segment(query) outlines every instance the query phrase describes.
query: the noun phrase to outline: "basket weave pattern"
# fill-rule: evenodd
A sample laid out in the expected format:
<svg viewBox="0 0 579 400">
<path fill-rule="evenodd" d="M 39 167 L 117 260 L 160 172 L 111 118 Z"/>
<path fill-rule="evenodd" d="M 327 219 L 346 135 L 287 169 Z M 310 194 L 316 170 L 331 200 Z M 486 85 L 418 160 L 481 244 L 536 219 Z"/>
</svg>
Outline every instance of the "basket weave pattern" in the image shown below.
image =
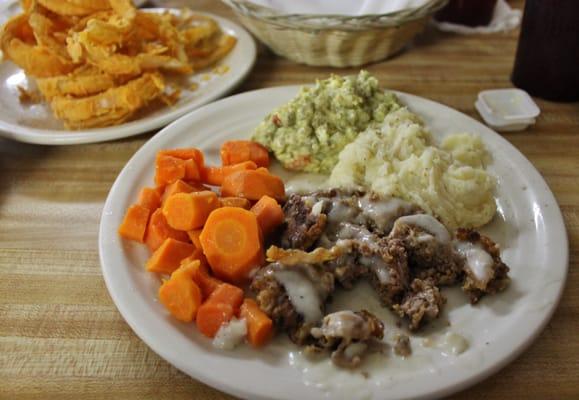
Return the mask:
<svg viewBox="0 0 579 400">
<path fill-rule="evenodd" d="M 420 8 L 381 15 L 370 15 L 355 17 L 331 15 L 318 16 L 312 15 L 278 15 L 273 10 L 253 4 L 243 0 L 222 0 L 234 9 L 244 25 L 258 38 L 279 55 L 300 63 L 317 66 L 329 66 L 338 67 L 357 66 L 381 60 L 398 52 L 415 36 L 423 30 L 433 13 L 446 4 L 447 0 L 433 0 Z"/>
</svg>

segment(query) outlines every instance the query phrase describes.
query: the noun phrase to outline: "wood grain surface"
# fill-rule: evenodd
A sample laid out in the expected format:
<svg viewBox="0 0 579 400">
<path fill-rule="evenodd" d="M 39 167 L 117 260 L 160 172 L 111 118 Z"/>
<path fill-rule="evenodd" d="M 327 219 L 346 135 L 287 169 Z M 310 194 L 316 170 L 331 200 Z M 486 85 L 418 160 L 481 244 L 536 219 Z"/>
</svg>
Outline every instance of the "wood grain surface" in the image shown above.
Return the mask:
<svg viewBox="0 0 579 400">
<path fill-rule="evenodd" d="M 0 140 L 0 399 L 7 399 L 199 399 L 222 400 L 230 397 L 186 376 L 158 357 L 134 334 L 121 317 L 107 292 L 100 271 L 97 249 L 98 224 L 103 203 L 116 176 L 135 151 L 151 137 L 152 133 L 124 140 L 100 144 L 60 147 L 45 147 Z M 550 323 L 533 345 L 520 357 L 491 378 L 451 398 L 460 400 L 545 399 L 579 399 L 579 104 L 559 104 L 538 100 L 542 115 L 530 131 L 503 135 L 532 161 L 546 179 L 561 206 L 570 240 L 570 266 L 567 285 L 560 305 Z M 466 36 L 445 34 L 429 29 L 406 51 L 393 59 L 366 67 L 387 87 L 416 94 L 445 104 L 478 119 L 473 104 L 479 90 L 512 86 L 509 79 L 519 32 Z M 254 69 L 238 92 L 280 85 L 307 83 L 333 72 L 344 74 L 353 73 L 355 69 L 336 70 L 303 66 L 281 59 L 262 49 Z M 217 0 L 190 2 L 194 8 L 234 18 L 228 9 Z M 515 7 L 522 8 L 522 1 L 513 1 Z"/>
</svg>

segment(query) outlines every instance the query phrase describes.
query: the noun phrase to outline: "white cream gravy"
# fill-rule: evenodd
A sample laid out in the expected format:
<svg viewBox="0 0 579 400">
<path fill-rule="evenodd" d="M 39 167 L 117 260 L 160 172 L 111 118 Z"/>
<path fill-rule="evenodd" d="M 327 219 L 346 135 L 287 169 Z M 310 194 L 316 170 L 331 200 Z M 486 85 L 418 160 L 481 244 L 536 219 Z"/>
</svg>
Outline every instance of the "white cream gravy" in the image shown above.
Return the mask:
<svg viewBox="0 0 579 400">
<path fill-rule="evenodd" d="M 400 223 L 418 227 L 433 235 L 440 243 L 447 243 L 451 241 L 451 236 L 449 232 L 446 227 L 435 218 L 429 215 L 425 214 L 416 214 L 414 215 L 409 215 L 400 217 L 396 220 L 395 225 Z"/>
<path fill-rule="evenodd" d="M 284 287 L 289 299 L 297 312 L 303 316 L 306 323 L 319 321 L 323 316 L 321 308 L 321 300 L 315 285 L 303 274 L 297 270 L 287 269 L 273 271 L 275 279 Z"/>
<path fill-rule="evenodd" d="M 476 279 L 482 282 L 487 282 L 491 279 L 493 270 L 492 269 L 494 262 L 492 257 L 488 252 L 484 250 L 480 244 L 474 244 L 470 242 L 461 241 L 456 243 L 455 244 L 455 248 L 466 260 L 466 266 L 472 273 Z"/>
<path fill-rule="evenodd" d="M 369 193 L 358 199 L 358 206 L 366 217 L 374 222 L 377 228 L 387 233 L 392 227 L 394 220 L 401 215 L 411 212 L 412 208 L 411 204 L 403 200 L 396 198 L 376 199 L 372 199 Z"/>
</svg>

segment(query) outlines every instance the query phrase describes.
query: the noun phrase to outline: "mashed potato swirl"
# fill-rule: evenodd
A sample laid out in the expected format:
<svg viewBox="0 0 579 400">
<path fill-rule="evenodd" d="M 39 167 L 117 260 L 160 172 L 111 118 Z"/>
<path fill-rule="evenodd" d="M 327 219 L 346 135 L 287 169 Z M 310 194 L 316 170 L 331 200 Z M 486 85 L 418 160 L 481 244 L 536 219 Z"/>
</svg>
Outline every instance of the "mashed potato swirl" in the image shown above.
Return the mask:
<svg viewBox="0 0 579 400">
<path fill-rule="evenodd" d="M 496 206 L 493 195 L 495 183 L 493 178 L 483 168 L 490 158 L 479 136 L 467 134 L 458 134 L 447 137 L 439 147 L 434 146 L 431 134 L 424 126 L 419 117 L 404 107 L 387 115 L 382 125 L 370 127 L 344 148 L 340 154 L 338 163 L 332 171 L 329 182 L 330 186 L 351 188 L 368 187 L 381 194 L 398 197 L 417 204 L 427 212 L 438 217 L 448 228 L 483 226 L 492 219 L 496 211 Z"/>
</svg>

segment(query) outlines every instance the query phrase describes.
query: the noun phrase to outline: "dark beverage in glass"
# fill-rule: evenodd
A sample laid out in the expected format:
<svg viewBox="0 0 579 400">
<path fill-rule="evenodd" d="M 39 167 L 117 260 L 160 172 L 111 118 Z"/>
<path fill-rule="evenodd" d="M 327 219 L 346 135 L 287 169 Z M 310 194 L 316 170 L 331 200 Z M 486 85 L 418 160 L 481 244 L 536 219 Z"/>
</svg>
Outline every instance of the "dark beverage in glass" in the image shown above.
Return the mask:
<svg viewBox="0 0 579 400">
<path fill-rule="evenodd" d="M 435 19 L 441 22 L 448 22 L 471 26 L 484 26 L 489 24 L 492 19 L 494 10 L 497 0 L 450 0 L 449 4 L 435 14 Z"/>
<path fill-rule="evenodd" d="M 535 96 L 554 101 L 579 101 L 579 0 L 527 0 L 526 2 L 512 78 L 513 84 Z"/>
</svg>

